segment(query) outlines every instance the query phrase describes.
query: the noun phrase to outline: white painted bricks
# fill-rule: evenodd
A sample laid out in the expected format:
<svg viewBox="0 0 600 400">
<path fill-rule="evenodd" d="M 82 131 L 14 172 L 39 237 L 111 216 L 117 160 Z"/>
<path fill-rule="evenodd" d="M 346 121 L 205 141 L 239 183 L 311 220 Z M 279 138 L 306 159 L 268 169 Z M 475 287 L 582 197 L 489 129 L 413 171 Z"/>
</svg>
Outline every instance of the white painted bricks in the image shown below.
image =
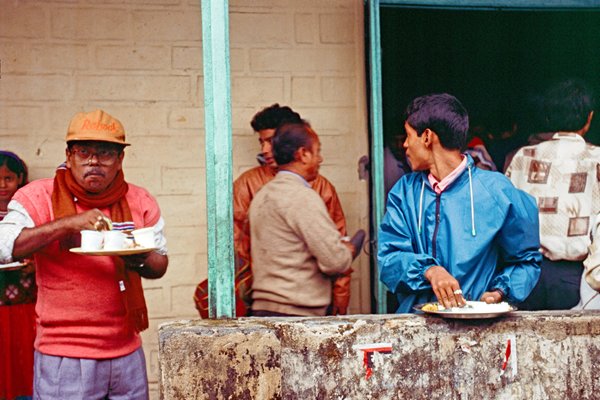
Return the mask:
<svg viewBox="0 0 600 400">
<path fill-rule="evenodd" d="M 0 147 L 21 154 L 29 165 L 32 179 L 52 176 L 57 165 L 64 160 L 64 136 L 71 116 L 80 111 L 102 108 L 122 121 L 132 146 L 126 149 L 124 167 L 126 180 L 147 188 L 158 199 L 165 221 L 171 259 L 169 270 L 163 279 L 145 282 L 152 329 L 143 334 L 152 388 L 156 389 L 156 323 L 176 318 L 197 317 L 192 298 L 195 284 L 206 277 L 206 233 L 202 48 L 200 4 L 199 0 L 94 0 L 83 2 L 67 0 L 3 1 L 0 16 Z M 275 102 L 291 106 L 310 122 L 322 137 L 325 175 L 338 187 L 350 230 L 363 226 L 368 214 L 368 185 L 356 179 L 356 161 L 368 151 L 363 42 L 363 3 L 359 0 L 230 0 L 230 41 L 234 162 L 234 178 L 254 164 L 259 145 L 248 123 L 255 112 Z M 364 257 L 354 264 L 353 290 L 350 312 L 368 312 L 368 260 Z"/>
</svg>

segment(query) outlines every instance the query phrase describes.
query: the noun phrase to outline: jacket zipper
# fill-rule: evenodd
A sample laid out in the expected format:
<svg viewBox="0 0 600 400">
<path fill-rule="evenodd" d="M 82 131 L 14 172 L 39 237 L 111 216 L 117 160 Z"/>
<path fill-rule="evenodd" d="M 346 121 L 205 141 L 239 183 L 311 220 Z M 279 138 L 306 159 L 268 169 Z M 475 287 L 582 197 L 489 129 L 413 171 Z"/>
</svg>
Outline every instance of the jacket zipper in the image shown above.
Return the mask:
<svg viewBox="0 0 600 400">
<path fill-rule="evenodd" d="M 436 258 L 436 248 L 436 244 L 437 236 L 439 228 L 440 220 L 441 195 L 441 193 L 436 195 L 436 202 L 435 223 L 435 227 L 432 240 L 432 252 L 433 258 Z"/>
</svg>

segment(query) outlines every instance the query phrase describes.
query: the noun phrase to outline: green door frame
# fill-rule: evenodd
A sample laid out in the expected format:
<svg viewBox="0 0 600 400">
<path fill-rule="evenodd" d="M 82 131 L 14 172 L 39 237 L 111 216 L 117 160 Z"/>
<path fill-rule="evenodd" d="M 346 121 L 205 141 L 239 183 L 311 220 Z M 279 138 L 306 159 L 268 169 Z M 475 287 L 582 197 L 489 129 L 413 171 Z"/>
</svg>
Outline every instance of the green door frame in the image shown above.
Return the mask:
<svg viewBox="0 0 600 400">
<path fill-rule="evenodd" d="M 232 142 L 230 76 L 228 0 L 201 0 L 202 24 L 202 38 L 204 77 L 205 143 L 206 161 L 206 172 L 208 267 L 209 318 L 235 318 L 234 281 L 233 227 Z"/>
<path fill-rule="evenodd" d="M 373 247 L 377 249 L 378 237 L 378 229 L 384 214 L 384 203 L 383 132 L 381 54 L 380 21 L 380 7 L 428 8 L 494 10 L 564 10 L 575 9 L 580 10 L 589 9 L 600 10 L 599 0 L 452 0 L 366 0 L 368 17 L 369 53 L 369 81 L 370 91 L 369 95 L 370 105 L 371 161 L 371 167 L 372 191 L 371 195 L 373 234 Z M 386 289 L 378 278 L 378 268 L 376 256 L 374 257 L 376 282 L 375 283 L 375 294 L 377 302 L 376 312 L 380 314 L 387 312 Z"/>
</svg>

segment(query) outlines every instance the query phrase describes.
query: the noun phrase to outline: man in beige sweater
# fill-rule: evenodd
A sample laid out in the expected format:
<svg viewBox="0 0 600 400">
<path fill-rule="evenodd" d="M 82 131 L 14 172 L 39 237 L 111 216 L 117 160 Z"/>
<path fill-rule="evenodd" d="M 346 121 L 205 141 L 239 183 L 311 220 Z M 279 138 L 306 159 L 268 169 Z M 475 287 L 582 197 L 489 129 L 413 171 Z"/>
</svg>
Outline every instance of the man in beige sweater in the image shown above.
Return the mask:
<svg viewBox="0 0 600 400">
<path fill-rule="evenodd" d="M 361 248 L 365 233 L 361 231 L 349 242 L 344 241 L 328 213 L 322 198 L 307 184 L 317 176 L 322 159 L 319 140 L 315 132 L 306 124 L 285 124 L 277 129 L 272 141 L 274 157 L 280 169 L 274 179 L 261 188 L 250 205 L 249 213 L 254 280 L 252 288 L 253 316 L 324 316 L 331 299 L 331 281 L 337 275 L 348 271 L 353 259 Z"/>
</svg>

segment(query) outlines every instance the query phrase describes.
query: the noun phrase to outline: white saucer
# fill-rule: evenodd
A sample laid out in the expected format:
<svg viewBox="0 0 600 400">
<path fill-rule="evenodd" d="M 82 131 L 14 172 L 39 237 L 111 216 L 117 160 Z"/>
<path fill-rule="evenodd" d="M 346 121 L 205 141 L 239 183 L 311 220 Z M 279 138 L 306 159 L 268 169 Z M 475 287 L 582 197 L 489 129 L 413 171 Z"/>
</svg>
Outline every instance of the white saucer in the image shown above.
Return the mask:
<svg viewBox="0 0 600 400">
<path fill-rule="evenodd" d="M 18 270 L 22 268 L 27 265 L 27 264 L 20 262 L 15 262 L 11 263 L 5 264 L 0 264 L 0 271 L 9 271 Z"/>
<path fill-rule="evenodd" d="M 79 247 L 77 248 L 71 248 L 70 251 L 74 253 L 83 255 L 100 256 L 121 256 L 139 254 L 150 252 L 157 249 L 155 248 L 136 247 L 118 250 L 103 250 L 105 249 L 97 250 L 84 250 Z"/>
</svg>

